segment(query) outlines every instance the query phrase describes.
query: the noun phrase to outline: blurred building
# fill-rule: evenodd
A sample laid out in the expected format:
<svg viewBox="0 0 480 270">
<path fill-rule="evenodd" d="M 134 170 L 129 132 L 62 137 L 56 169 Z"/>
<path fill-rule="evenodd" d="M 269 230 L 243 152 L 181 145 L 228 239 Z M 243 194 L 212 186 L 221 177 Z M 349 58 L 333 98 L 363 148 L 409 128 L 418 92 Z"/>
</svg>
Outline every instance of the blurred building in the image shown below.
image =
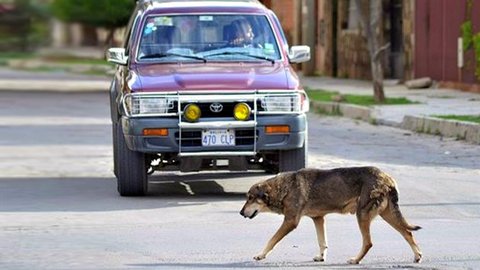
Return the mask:
<svg viewBox="0 0 480 270">
<path fill-rule="evenodd" d="M 458 46 L 458 39 L 461 35 L 460 26 L 469 18 L 469 14 L 480 14 L 480 1 L 468 0 L 383 0 L 383 5 L 381 27 L 380 32 L 382 40 L 381 44 L 390 44 L 383 56 L 385 77 L 404 80 L 428 76 L 437 81 L 448 81 L 466 83 L 478 83 L 475 71 L 478 65 L 474 51 L 471 49 L 462 54 Z M 321 75 L 360 79 L 370 79 L 370 58 L 368 53 L 366 40 L 361 33 L 358 14 L 353 0 L 260 0 L 275 12 L 281 21 L 289 44 L 304 44 L 312 47 L 312 61 L 301 65 L 303 72 L 308 75 Z M 107 35 L 107 30 L 88 27 L 77 24 L 68 24 L 52 19 L 51 26 L 51 42 L 54 47 L 103 46 Z M 12 28 L 10 21 L 15 12 L 10 4 L 0 4 L 0 33 L 19 32 L 20 24 Z M 480 16 L 471 16 L 474 34 L 480 31 Z M 115 40 L 117 45 L 121 43 L 123 30 L 116 31 Z M 362 10 L 368 12 L 368 0 L 362 0 Z M 23 46 L 19 43 L 13 46 Z M 477 71 L 480 75 L 480 66 Z"/>
<path fill-rule="evenodd" d="M 108 34 L 108 30 L 101 28 L 97 28 L 84 25 L 77 23 L 65 23 L 57 19 L 52 18 L 51 21 L 51 32 L 52 46 L 55 48 L 78 47 L 101 47 L 105 44 Z M 121 28 L 116 30 L 113 41 L 114 45 L 120 45 L 123 37 L 124 29 Z"/>
<path fill-rule="evenodd" d="M 471 14 L 480 14 L 480 1 L 460 0 L 383 0 L 383 13 L 380 32 L 382 37 L 382 44 L 390 44 L 384 55 L 385 77 L 403 80 L 428 76 L 437 81 L 449 81 L 471 83 L 479 83 L 474 73 L 477 65 L 473 50 L 466 51 L 463 57 L 464 67 L 458 68 L 463 59 L 459 54 L 458 39 L 461 35 L 460 27 Z M 276 13 L 281 21 L 290 44 L 305 44 L 311 46 L 313 55 L 311 63 L 302 66 L 304 73 L 360 79 L 370 79 L 370 60 L 365 39 L 361 34 L 358 13 L 353 0 L 263 0 L 262 2 Z M 471 16 L 474 34 L 480 31 L 480 16 Z M 368 12 L 368 0 L 363 0 L 362 9 Z"/>
</svg>

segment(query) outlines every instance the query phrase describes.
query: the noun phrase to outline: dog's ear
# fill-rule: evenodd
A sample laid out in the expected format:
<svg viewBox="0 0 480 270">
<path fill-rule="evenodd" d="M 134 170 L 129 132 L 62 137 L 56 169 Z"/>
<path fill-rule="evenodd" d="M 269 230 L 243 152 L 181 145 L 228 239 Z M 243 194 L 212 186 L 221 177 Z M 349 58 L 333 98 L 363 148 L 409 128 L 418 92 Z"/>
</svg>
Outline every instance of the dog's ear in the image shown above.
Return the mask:
<svg viewBox="0 0 480 270">
<path fill-rule="evenodd" d="M 269 192 L 270 188 L 266 185 L 258 185 L 257 189 L 258 191 L 257 196 L 267 204 L 268 204 L 269 200 Z"/>
</svg>

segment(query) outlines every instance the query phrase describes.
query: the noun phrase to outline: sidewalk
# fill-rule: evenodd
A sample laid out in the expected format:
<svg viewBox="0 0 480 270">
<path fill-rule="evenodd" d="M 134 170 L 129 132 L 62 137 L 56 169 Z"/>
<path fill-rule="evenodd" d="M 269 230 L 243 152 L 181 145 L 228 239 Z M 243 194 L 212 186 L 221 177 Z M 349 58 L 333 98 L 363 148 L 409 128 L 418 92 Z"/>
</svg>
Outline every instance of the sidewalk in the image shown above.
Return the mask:
<svg viewBox="0 0 480 270">
<path fill-rule="evenodd" d="M 33 72 L 9 69 L 9 68 L 0 67 L 0 91 L 14 90 L 15 91 L 57 91 L 64 92 L 107 91 L 110 86 L 111 79 L 105 76 L 85 75 L 73 74 L 62 72 Z"/>
<path fill-rule="evenodd" d="M 385 81 L 384 89 L 386 97 L 405 97 L 412 101 L 416 101 L 420 104 L 400 105 L 383 105 L 368 107 L 330 102 L 312 102 L 312 110 L 321 109 L 325 111 L 336 111 L 346 117 L 368 121 L 378 124 L 398 127 L 414 131 L 462 139 L 474 143 L 480 144 L 480 124 L 435 118 L 431 115 L 480 115 L 480 94 L 466 92 L 450 89 L 418 89 L 414 90 L 408 89 L 403 85 L 396 84 L 392 81 Z M 367 81 L 319 77 L 301 77 L 302 85 L 311 89 L 318 89 L 334 91 L 344 94 L 373 95 L 373 89 L 371 83 Z"/>
<path fill-rule="evenodd" d="M 335 110 L 346 117 L 368 121 L 376 124 L 393 126 L 414 131 L 463 139 L 469 142 L 480 144 L 480 124 L 432 118 L 431 115 L 480 115 L 480 94 L 465 92 L 449 89 L 427 89 L 411 90 L 402 85 L 395 84 L 391 81 L 385 81 L 384 91 L 387 97 L 405 97 L 413 101 L 419 102 L 419 104 L 403 105 L 388 105 L 367 107 L 341 103 L 327 102 L 312 102 L 311 111 L 316 111 L 320 108 L 324 111 Z M 65 92 L 108 91 L 111 79 L 103 76 L 78 75 L 65 73 L 47 73 L 22 71 L 0 68 L 0 91 L 56 91 Z M 344 94 L 373 95 L 373 90 L 370 82 L 357 80 L 320 77 L 301 77 L 302 85 L 311 89 L 320 89 L 334 91 Z"/>
</svg>

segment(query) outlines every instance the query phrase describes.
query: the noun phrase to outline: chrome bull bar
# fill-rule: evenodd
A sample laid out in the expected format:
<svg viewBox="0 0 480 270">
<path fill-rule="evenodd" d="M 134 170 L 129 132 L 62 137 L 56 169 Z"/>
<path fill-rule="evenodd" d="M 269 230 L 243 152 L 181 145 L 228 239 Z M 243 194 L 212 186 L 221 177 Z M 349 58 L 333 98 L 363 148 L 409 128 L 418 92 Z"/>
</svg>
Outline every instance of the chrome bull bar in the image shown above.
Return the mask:
<svg viewBox="0 0 480 270">
<path fill-rule="evenodd" d="M 178 116 L 178 142 L 179 150 L 178 155 L 182 157 L 207 156 L 254 156 L 257 152 L 257 116 L 264 114 L 276 115 L 283 114 L 300 114 L 308 111 L 308 97 L 303 90 L 298 91 L 286 90 L 257 90 L 235 91 L 221 91 L 200 90 L 196 91 L 175 91 L 169 92 L 131 93 L 127 94 L 122 97 L 122 103 L 125 114 L 129 117 L 165 117 Z M 228 129 L 231 128 L 252 128 L 254 137 L 252 150 L 243 151 L 212 151 L 190 152 L 182 150 L 182 131 L 194 129 Z M 184 121 L 184 113 L 182 104 L 191 103 L 200 103 L 203 102 L 251 102 L 253 106 L 252 110 L 253 120 L 243 121 L 232 120 L 230 121 L 214 121 L 190 122 Z M 257 107 L 260 100 L 262 111 Z M 289 100 L 285 101 L 284 97 L 291 97 Z M 141 111 L 148 109 L 152 110 L 149 112 Z M 176 112 L 174 109 L 176 103 Z"/>
</svg>

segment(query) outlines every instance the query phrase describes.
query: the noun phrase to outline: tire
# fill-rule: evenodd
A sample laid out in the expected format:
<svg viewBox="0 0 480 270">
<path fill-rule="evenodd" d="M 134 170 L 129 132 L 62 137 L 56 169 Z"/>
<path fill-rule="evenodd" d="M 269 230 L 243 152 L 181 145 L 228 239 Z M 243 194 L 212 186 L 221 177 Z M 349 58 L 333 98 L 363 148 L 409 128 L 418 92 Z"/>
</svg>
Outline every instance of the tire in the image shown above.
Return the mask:
<svg viewBox="0 0 480 270">
<path fill-rule="evenodd" d="M 274 153 L 264 154 L 263 157 L 264 161 L 263 164 L 263 168 L 267 174 L 275 174 L 279 173 L 279 161 L 278 163 L 279 157 L 279 152 L 281 151 L 277 151 Z"/>
<path fill-rule="evenodd" d="M 298 170 L 306 167 L 306 148 L 305 143 L 302 147 L 297 149 L 280 151 L 279 154 L 279 172 L 297 171 Z"/>
<path fill-rule="evenodd" d="M 280 151 L 278 161 L 278 172 L 296 171 L 307 167 L 308 163 L 308 127 L 305 134 L 305 138 L 304 143 L 302 147 L 297 149 Z"/>
<path fill-rule="evenodd" d="M 118 152 L 117 145 L 118 145 L 117 127 L 118 123 L 112 122 L 112 139 L 113 157 L 113 171 L 115 176 L 118 177 L 118 168 L 117 163 L 118 157 Z"/>
<path fill-rule="evenodd" d="M 132 151 L 127 147 L 120 123 L 114 123 L 113 128 L 115 133 L 114 137 L 114 172 L 116 172 L 117 182 L 117 190 L 121 196 L 143 196 L 147 194 L 148 189 L 147 170 L 145 154 L 140 152 Z"/>
</svg>

